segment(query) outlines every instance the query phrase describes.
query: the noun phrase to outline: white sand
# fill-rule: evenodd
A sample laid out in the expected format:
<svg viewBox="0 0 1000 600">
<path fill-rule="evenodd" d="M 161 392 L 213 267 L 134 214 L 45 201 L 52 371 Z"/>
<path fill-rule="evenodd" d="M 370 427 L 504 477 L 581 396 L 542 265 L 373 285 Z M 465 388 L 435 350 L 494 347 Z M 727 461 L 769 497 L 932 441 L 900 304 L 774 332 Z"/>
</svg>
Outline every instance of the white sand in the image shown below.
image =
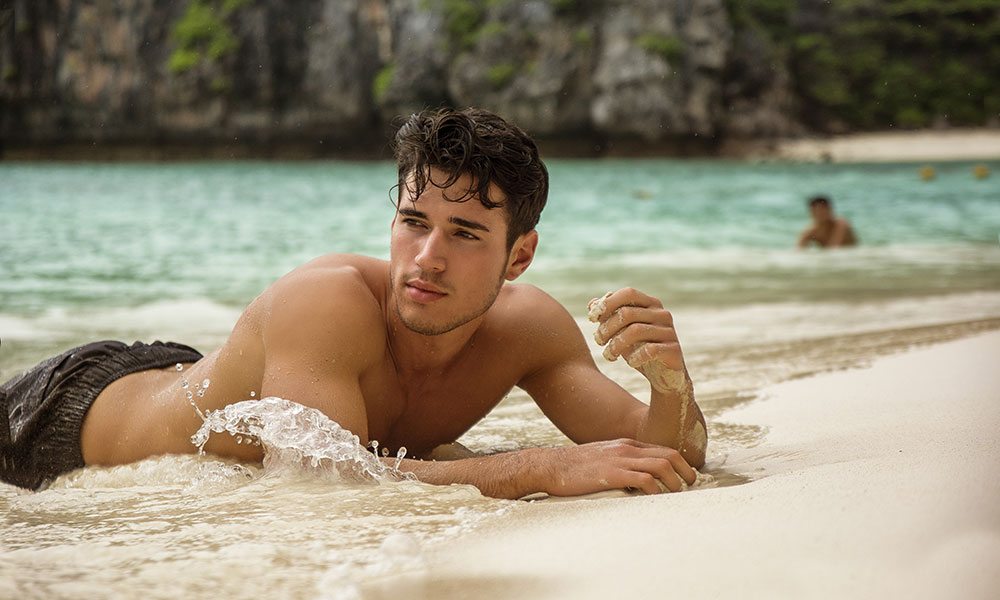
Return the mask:
<svg viewBox="0 0 1000 600">
<path fill-rule="evenodd" d="M 905 131 L 847 135 L 822 138 L 788 139 L 780 142 L 766 154 L 783 159 L 812 161 L 827 160 L 834 162 L 903 162 L 977 160 L 1000 160 L 1000 129 L 966 129 L 962 130 L 922 131 Z"/>
<path fill-rule="evenodd" d="M 495 519 L 445 546 L 428 549 L 423 575 L 408 577 L 401 588 L 384 579 L 368 590 L 373 598 L 405 592 L 407 597 L 446 598 L 666 598 L 676 595 L 700 598 L 996 598 L 1000 586 L 1000 331 L 878 360 L 872 367 L 789 382 L 768 390 L 767 397 L 725 414 L 719 421 L 768 427 L 764 441 L 755 447 L 735 449 L 711 465 L 755 478 L 751 483 L 670 495 L 535 503 Z"/>
</svg>

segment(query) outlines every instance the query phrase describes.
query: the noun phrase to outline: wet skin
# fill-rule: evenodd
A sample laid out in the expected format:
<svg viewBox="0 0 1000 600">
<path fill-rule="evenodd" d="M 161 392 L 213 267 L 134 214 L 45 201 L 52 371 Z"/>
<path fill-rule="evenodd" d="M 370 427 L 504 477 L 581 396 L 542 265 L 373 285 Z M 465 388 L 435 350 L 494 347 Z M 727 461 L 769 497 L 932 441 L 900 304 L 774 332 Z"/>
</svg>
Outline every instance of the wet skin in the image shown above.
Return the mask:
<svg viewBox="0 0 1000 600">
<path fill-rule="evenodd" d="M 435 447 L 454 441 L 494 408 L 515 385 L 526 390 L 550 419 L 580 447 L 530 450 L 443 463 L 408 460 L 402 466 L 429 483 L 471 483 L 490 496 L 516 497 L 539 490 L 564 496 L 630 486 L 651 493 L 694 482 L 693 466 L 704 463 L 704 442 L 684 445 L 703 418 L 694 401 L 682 408 L 680 396 L 652 390 L 650 408 L 600 373 L 573 318 L 559 303 L 534 286 L 509 284 L 531 264 L 538 238 L 535 231 L 520 236 L 508 251 L 506 216 L 502 209 L 486 209 L 477 200 L 450 202 L 469 188 L 466 177 L 447 190 L 431 186 L 416 200 L 405 191 L 392 224 L 390 261 L 352 255 L 328 255 L 313 260 L 282 277 L 249 304 L 223 346 L 179 372 L 173 368 L 135 373 L 113 383 L 99 396 L 85 419 L 81 441 L 86 464 L 118 465 L 161 454 L 195 452 L 189 438 L 202 423 L 184 393 L 207 378 L 211 384 L 195 399 L 202 412 L 254 397 L 279 396 L 319 410 L 360 437 L 363 444 L 374 439 L 392 451 L 405 445 L 411 456 L 426 457 Z M 683 357 L 670 316 L 656 300 L 628 288 L 611 295 L 602 323 L 603 340 L 616 356 L 643 356 L 683 371 Z M 216 433 L 206 442 L 206 452 L 247 461 L 260 461 L 261 450 Z"/>
</svg>

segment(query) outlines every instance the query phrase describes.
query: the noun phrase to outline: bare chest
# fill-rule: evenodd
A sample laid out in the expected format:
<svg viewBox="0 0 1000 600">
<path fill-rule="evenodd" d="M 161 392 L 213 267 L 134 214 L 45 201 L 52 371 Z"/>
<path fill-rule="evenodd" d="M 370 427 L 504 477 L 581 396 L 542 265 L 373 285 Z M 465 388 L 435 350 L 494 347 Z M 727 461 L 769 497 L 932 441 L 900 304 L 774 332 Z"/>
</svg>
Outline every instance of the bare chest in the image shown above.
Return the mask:
<svg viewBox="0 0 1000 600">
<path fill-rule="evenodd" d="M 379 377 L 367 377 L 362 380 L 362 389 L 365 399 L 370 439 L 378 440 L 381 445 L 394 453 L 400 446 L 405 446 L 411 455 L 419 456 L 429 452 L 439 445 L 453 442 L 484 417 L 500 402 L 516 383 L 516 376 L 491 367 L 491 373 L 457 372 L 439 377 L 429 377 L 420 381 L 402 381 L 392 368 L 384 369 Z"/>
</svg>

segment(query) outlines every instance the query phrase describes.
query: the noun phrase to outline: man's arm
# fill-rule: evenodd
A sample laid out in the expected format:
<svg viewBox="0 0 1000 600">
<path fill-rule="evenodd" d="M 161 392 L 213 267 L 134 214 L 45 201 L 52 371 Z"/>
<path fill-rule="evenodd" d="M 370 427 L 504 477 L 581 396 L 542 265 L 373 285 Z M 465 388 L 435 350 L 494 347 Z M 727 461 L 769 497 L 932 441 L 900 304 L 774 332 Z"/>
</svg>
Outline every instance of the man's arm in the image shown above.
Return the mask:
<svg viewBox="0 0 1000 600">
<path fill-rule="evenodd" d="M 601 440 L 629 438 L 678 450 L 688 464 L 698 467 L 704 465 L 706 440 L 704 419 L 695 401 L 671 315 L 656 299 L 626 287 L 601 300 L 597 341 L 606 346 L 605 357 L 612 360 L 621 356 L 651 381 L 650 405 L 642 403 L 599 371 L 575 322 L 565 309 L 547 295 L 535 301 L 535 323 L 544 323 L 544 333 L 536 341 L 538 367 L 519 383 L 532 397 L 553 423 L 571 439 L 580 444 Z"/>
<path fill-rule="evenodd" d="M 808 227 L 802 231 L 797 242 L 797 246 L 799 249 L 803 249 L 807 247 L 809 243 L 814 237 L 815 227 Z"/>
<path fill-rule="evenodd" d="M 834 248 L 844 246 L 850 231 L 850 224 L 844 219 L 836 219 L 834 225 L 828 245 L 828 247 Z"/>
<path fill-rule="evenodd" d="M 499 498 L 516 499 L 538 491 L 555 496 L 573 496 L 609 490 L 632 488 L 653 495 L 664 490 L 678 491 L 695 481 L 696 474 L 677 452 L 669 448 L 626 439 L 557 448 L 535 448 L 487 456 L 440 462 L 431 461 L 403 460 L 400 469 L 412 473 L 422 482 L 442 485 L 461 483 L 473 485 L 485 495 Z"/>
<path fill-rule="evenodd" d="M 265 363 L 262 384 L 262 396 L 278 396 L 321 411 L 340 426 L 356 434 L 364 445 L 368 443 L 368 427 L 365 405 L 360 386 L 360 376 L 370 363 L 381 354 L 382 335 L 372 335 L 382 323 L 376 302 L 358 272 L 349 267 L 318 269 L 288 276 L 288 281 L 276 283 L 269 320 L 265 326 L 262 337 L 265 348 Z"/>
<path fill-rule="evenodd" d="M 637 439 L 676 448 L 693 465 L 699 467 L 704 464 L 707 441 L 707 429 L 702 413 L 695 400 L 693 384 L 687 371 L 671 313 L 665 309 L 659 300 L 631 288 L 625 288 L 592 303 L 589 318 L 600 323 L 595 338 L 598 343 L 605 346 L 604 357 L 613 361 L 622 356 L 631 367 L 641 372 L 651 384 L 650 406 L 643 419 Z"/>
</svg>

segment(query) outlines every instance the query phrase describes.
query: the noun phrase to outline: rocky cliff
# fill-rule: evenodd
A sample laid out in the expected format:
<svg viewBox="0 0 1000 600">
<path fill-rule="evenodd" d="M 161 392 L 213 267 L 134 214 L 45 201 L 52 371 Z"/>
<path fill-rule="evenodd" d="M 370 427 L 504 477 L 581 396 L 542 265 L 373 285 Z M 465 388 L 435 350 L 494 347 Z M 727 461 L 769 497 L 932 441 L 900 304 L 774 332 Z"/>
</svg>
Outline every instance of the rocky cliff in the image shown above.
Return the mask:
<svg viewBox="0 0 1000 600">
<path fill-rule="evenodd" d="M 220 148 L 252 155 L 375 152 L 384 147 L 393 117 L 436 105 L 477 105 L 494 109 L 565 152 L 598 153 L 611 147 L 710 150 L 722 140 L 785 136 L 807 131 L 846 130 L 894 126 L 892 113 L 873 119 L 850 98 L 861 66 L 846 63 L 832 45 L 847 39 L 849 52 L 875 45 L 847 61 L 873 61 L 868 70 L 880 76 L 879 64 L 910 65 L 885 53 L 895 48 L 882 32 L 857 29 L 890 17 L 922 25 L 929 2 L 913 0 L 850 3 L 851 9 L 835 9 L 820 0 L 308 0 L 293 3 L 276 0 L 121 0 L 117 2 L 74 0 L 13 0 L 0 5 L 0 135 L 7 150 L 77 148 L 176 148 L 183 156 Z M 960 105 L 961 124 L 996 122 L 995 82 L 987 73 L 999 60 L 995 45 L 998 0 L 950 0 L 948 18 L 986 37 L 954 41 L 974 62 L 963 67 L 972 76 L 985 69 L 987 81 L 966 82 L 972 110 Z M 914 127 L 949 121 L 938 109 L 904 105 Z M 886 5 L 909 5 L 920 14 L 884 14 Z M 895 84 L 906 87 L 906 73 L 894 72 Z M 918 52 L 921 43 L 910 40 L 909 51 Z"/>
</svg>

